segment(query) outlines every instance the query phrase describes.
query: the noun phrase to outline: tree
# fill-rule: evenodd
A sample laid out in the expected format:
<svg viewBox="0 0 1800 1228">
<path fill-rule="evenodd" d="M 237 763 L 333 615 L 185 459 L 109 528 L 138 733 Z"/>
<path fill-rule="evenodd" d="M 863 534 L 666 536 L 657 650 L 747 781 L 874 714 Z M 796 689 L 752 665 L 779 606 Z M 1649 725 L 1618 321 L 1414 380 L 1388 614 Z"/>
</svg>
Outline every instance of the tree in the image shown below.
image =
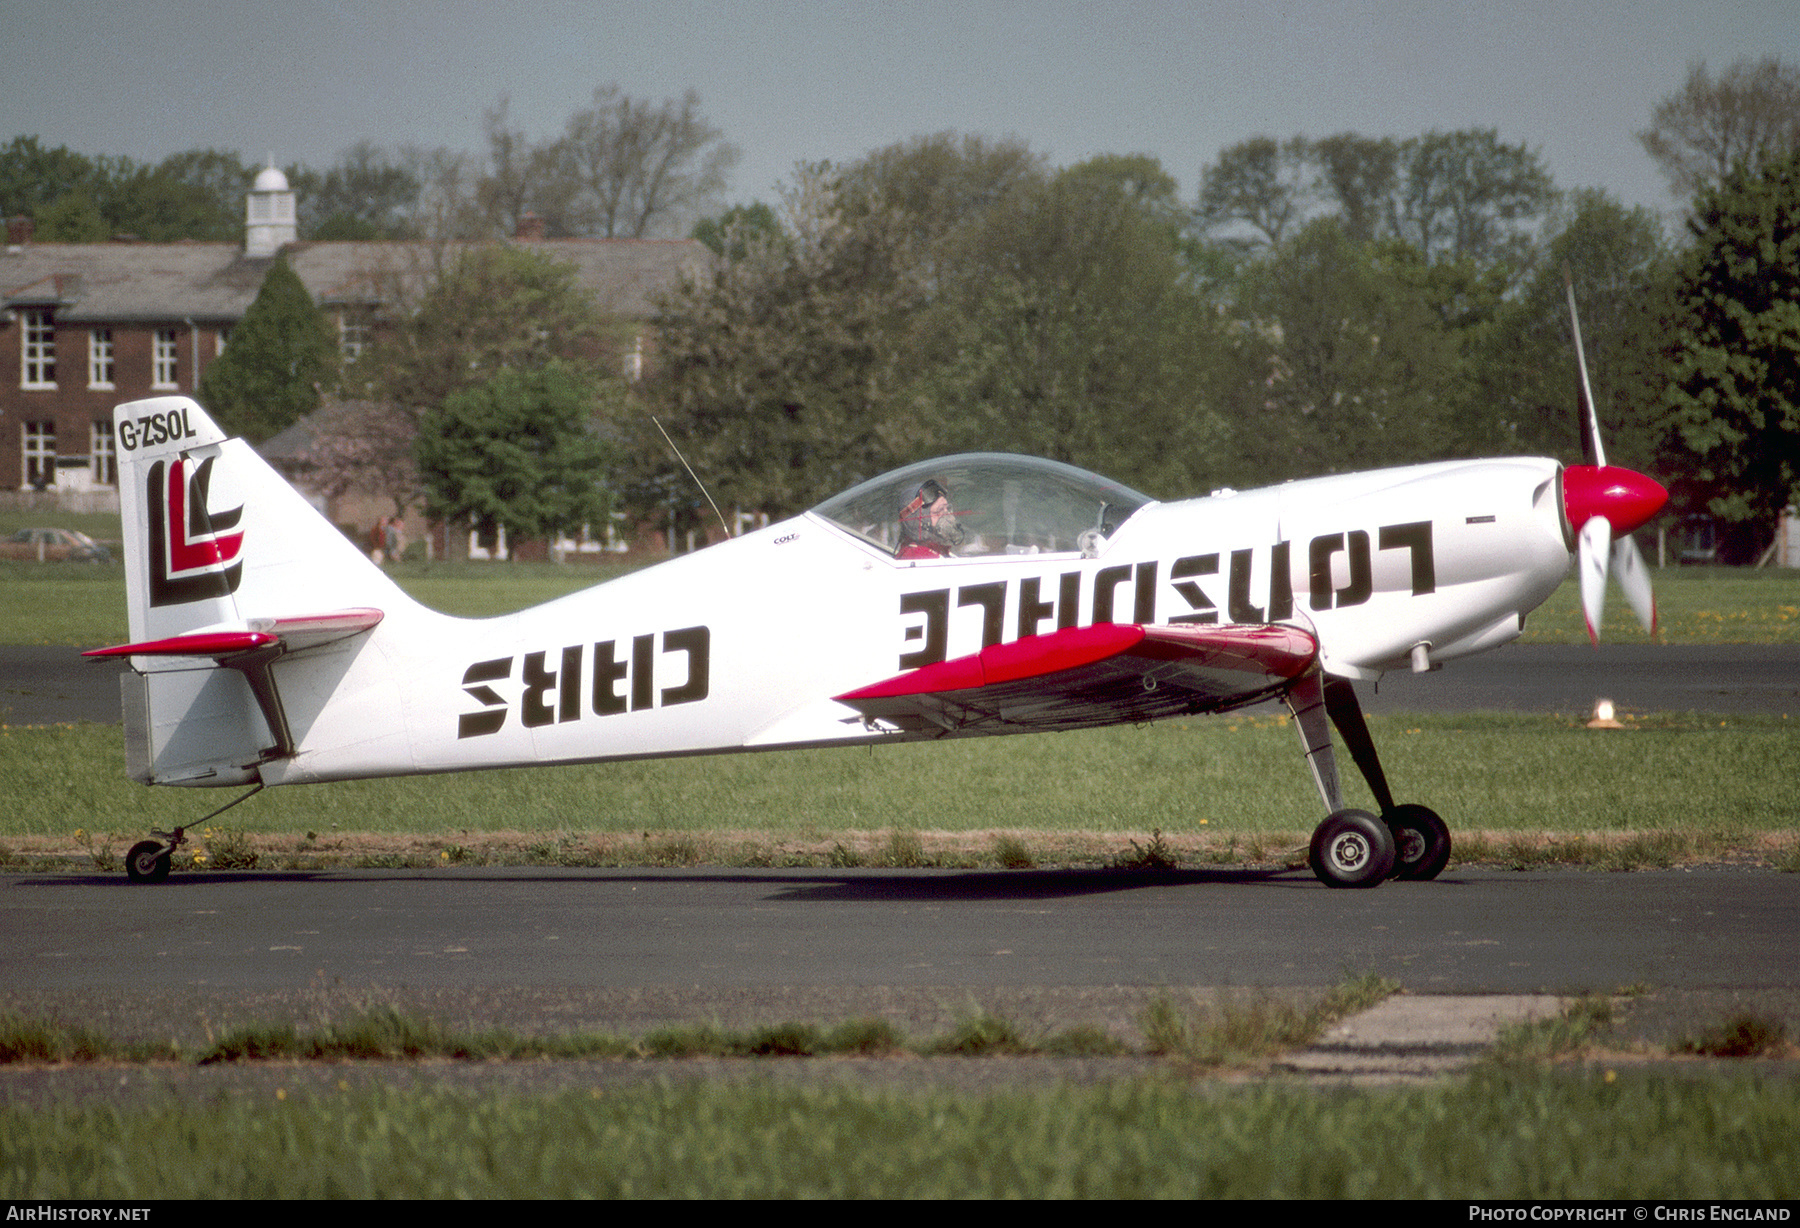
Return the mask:
<svg viewBox="0 0 1800 1228">
<path fill-rule="evenodd" d="M 77 196 L 85 199 L 88 209 L 95 209 L 106 195 L 113 175 L 110 163 L 96 160 L 62 147 L 44 149 L 36 136 L 17 136 L 0 150 L 0 216 L 31 216 L 42 228 L 47 208 L 68 197 Z M 70 241 L 60 234 L 39 232 L 39 238 L 56 241 Z"/>
<path fill-rule="evenodd" d="M 1200 223 L 1213 230 L 1236 225 L 1247 225 L 1260 233 L 1260 242 L 1269 246 L 1279 245 L 1289 228 L 1304 219 L 1316 191 L 1310 166 L 1311 146 L 1303 136 L 1296 136 L 1283 143 L 1269 137 L 1256 137 L 1222 150 L 1216 164 L 1203 168 L 1198 210 Z"/>
<path fill-rule="evenodd" d="M 87 243 L 105 242 L 116 232 L 86 191 L 77 189 L 66 193 L 50 204 L 39 207 L 36 213 L 34 237 L 39 242 Z"/>
<path fill-rule="evenodd" d="M 312 419 L 315 437 L 307 453 L 309 485 L 332 501 L 352 491 L 389 499 L 397 516 L 403 516 L 425 493 L 414 457 L 416 421 L 400 407 L 390 402 L 327 398 Z"/>
<path fill-rule="evenodd" d="M 419 155 L 403 151 L 397 159 L 366 140 L 346 149 L 336 164 L 322 173 L 301 167 L 291 168 L 287 178 L 297 194 L 301 234 L 311 239 L 393 239 L 411 237 L 410 214 L 419 201 L 423 186 Z"/>
<path fill-rule="evenodd" d="M 237 239 L 242 233 L 244 196 L 253 178 L 236 154 L 217 150 L 192 150 L 172 155 L 154 167 L 135 164 L 128 158 L 89 157 L 61 147 L 46 151 L 34 137 L 21 136 L 0 149 L 0 215 L 31 215 L 38 223 L 37 239 L 48 241 L 92 241 L 126 233 L 151 242 Z"/>
<path fill-rule="evenodd" d="M 1679 476 L 1675 494 L 1730 521 L 1770 526 L 1779 511 L 1800 498 L 1800 150 L 1755 166 L 1738 160 L 1717 186 L 1701 188 L 1690 224 L 1694 239 L 1676 281 L 1675 341 L 1667 403 L 1669 414 L 1668 468 Z"/>
<path fill-rule="evenodd" d="M 653 409 L 722 503 L 776 514 L 795 511 L 906 460 L 944 449 L 945 425 L 924 378 L 956 344 L 941 304 L 951 302 L 970 227 L 1020 185 L 1042 180 L 1042 162 L 1021 143 L 946 132 L 896 143 L 844 167 L 824 163 L 800 167 L 783 189 L 779 225 L 757 236 L 746 226 L 709 274 L 666 299 L 656 329 L 657 374 L 645 388 Z M 672 516 L 678 529 L 693 524 L 692 484 L 647 419 L 630 431 L 628 497 L 641 511 Z"/>
<path fill-rule="evenodd" d="M 536 146 L 523 131 L 508 126 L 510 99 L 504 96 L 484 117 L 488 154 L 488 171 L 477 184 L 477 197 L 489 224 L 489 237 L 511 237 L 517 233 L 522 219 L 529 212 L 542 222 L 549 237 L 565 237 L 577 232 L 571 215 L 578 186 L 571 173 L 571 164 L 567 148 L 557 141 Z"/>
<path fill-rule="evenodd" d="M 596 433 L 597 389 L 587 376 L 557 361 L 534 369 L 504 368 L 450 396 L 440 412 L 429 417 L 418 434 L 414 454 L 426 490 L 428 515 L 451 523 L 466 524 L 485 536 L 502 529 L 514 541 L 571 532 L 604 519 L 610 506 L 602 479 L 608 454 Z"/>
<path fill-rule="evenodd" d="M 404 406 L 415 417 L 441 407 L 456 391 L 484 381 L 503 368 L 531 370 L 559 361 L 574 369 L 598 373 L 615 357 L 618 348 L 617 327 L 596 309 L 590 295 L 576 283 L 577 269 L 529 247 L 489 243 L 454 253 L 413 310 L 380 336 L 356 366 L 364 396 Z"/>
<path fill-rule="evenodd" d="M 751 245 L 764 241 L 781 242 L 785 236 L 775 212 L 765 202 L 755 201 L 748 205 L 734 205 L 716 218 L 705 218 L 695 224 L 688 237 L 703 243 L 717 255 L 734 260 L 742 260 L 749 252 Z"/>
<path fill-rule="evenodd" d="M 1683 88 L 1663 98 L 1655 107 L 1650 127 L 1637 136 L 1667 177 L 1674 195 L 1690 200 L 1703 186 L 1721 184 L 1737 160 L 1754 166 L 1800 147 L 1800 70 L 1772 56 L 1753 61 L 1747 58 L 1734 61 L 1715 81 L 1702 59 L 1691 62 Z"/>
<path fill-rule="evenodd" d="M 1020 185 L 970 226 L 961 246 L 953 290 L 935 311 L 943 330 L 936 361 L 913 382 L 908 399 L 935 406 L 939 450 L 1021 451 L 1087 467 L 1152 490 L 1189 491 L 1202 482 L 1221 479 L 1226 428 L 1208 398 L 1207 357 L 1217 346 L 1210 314 L 1187 289 L 1172 209 L 1173 184 L 1154 161 L 1106 158 L 1071 166 L 1045 182 Z"/>
<path fill-rule="evenodd" d="M 848 221 L 877 216 L 902 222 L 916 253 L 927 255 L 959 228 L 976 220 L 1018 188 L 1045 179 L 1045 161 L 1018 138 L 994 140 L 981 135 L 947 131 L 886 145 L 838 172 L 832 188 L 836 213 Z"/>
<path fill-rule="evenodd" d="M 1398 228 L 1395 212 L 1400 146 L 1393 138 L 1366 138 L 1352 132 L 1343 132 L 1313 143 L 1310 153 L 1320 172 L 1321 185 L 1337 206 L 1338 216 L 1346 234 L 1355 241 L 1366 243 L 1393 233 Z"/>
<path fill-rule="evenodd" d="M 1571 208 L 1547 246 L 1546 257 L 1516 295 L 1506 301 L 1476 347 L 1478 391 L 1471 406 L 1469 439 L 1472 449 L 1558 456 L 1572 461 L 1583 453 L 1576 408 L 1577 370 L 1563 272 L 1568 269 L 1576 293 L 1592 387 L 1610 462 L 1642 470 L 1652 464 L 1666 376 L 1662 351 L 1673 257 L 1656 213 L 1646 207 L 1627 208 L 1599 189 L 1580 189 L 1571 195 Z"/>
<path fill-rule="evenodd" d="M 1320 218 L 1310 223 L 1246 274 L 1238 345 L 1247 378 L 1237 387 L 1238 407 L 1244 427 L 1243 466 L 1255 480 L 1267 481 L 1432 459 L 1458 452 L 1454 408 L 1461 404 L 1462 365 L 1458 345 L 1423 294 L 1370 247 L 1352 241 L 1336 218 Z"/>
<path fill-rule="evenodd" d="M 434 247 L 455 243 L 482 243 L 492 238 L 493 229 L 483 211 L 480 198 L 480 178 L 469 155 L 440 148 L 429 151 L 410 150 L 406 156 L 410 165 L 416 166 L 421 186 L 418 196 L 406 212 L 402 225 L 404 232 Z"/>
<path fill-rule="evenodd" d="M 120 185 L 118 202 L 113 210 L 118 228 L 151 242 L 170 242 L 185 238 L 227 242 L 241 240 L 244 226 L 246 193 L 255 181 L 256 169 L 245 164 L 236 152 L 208 148 L 183 151 L 167 157 L 152 170 L 145 168 Z"/>
<path fill-rule="evenodd" d="M 454 395 L 487 383 L 502 371 L 531 372 L 557 365 L 599 389 L 621 368 L 619 327 L 596 309 L 590 296 L 576 282 L 576 269 L 528 247 L 485 245 L 443 251 L 447 262 L 415 303 L 391 294 L 399 317 L 377 331 L 376 339 L 351 369 L 349 399 L 319 417 L 313 453 L 324 486 L 383 494 L 402 510 L 416 501 L 422 489 L 414 464 L 415 441 Z M 369 269 L 370 280 L 400 288 L 413 279 Z"/>
<path fill-rule="evenodd" d="M 800 510 L 836 491 L 891 467 L 918 435 L 919 419 L 901 412 L 895 404 L 925 301 L 909 220 L 893 209 L 871 208 L 846 216 L 841 176 L 829 166 L 804 167 L 784 191 L 782 235 L 749 241 L 742 258 L 718 261 L 708 276 L 665 298 L 656 325 L 657 372 L 645 389 L 654 411 L 720 502 L 777 514 Z M 636 477 L 626 494 L 640 511 L 675 515 L 678 529 L 691 514 L 690 485 L 656 430 L 644 420 L 631 435 L 630 457 Z"/>
<path fill-rule="evenodd" d="M 319 406 L 322 388 L 334 382 L 338 364 L 338 348 L 332 330 L 300 280 L 280 256 L 271 265 L 257 297 L 233 332 L 225 351 L 204 371 L 197 397 L 224 427 L 257 443 L 276 434 Z"/>
<path fill-rule="evenodd" d="M 1496 129 L 1470 129 L 1450 132 L 1433 131 L 1401 143 L 1397 232 L 1420 250 L 1428 262 L 1471 260 L 1482 267 L 1505 262 L 1522 269 L 1532 242 L 1531 228 L 1556 201 L 1556 189 L 1538 154 L 1522 145 L 1501 143 Z"/>
<path fill-rule="evenodd" d="M 690 88 L 680 100 L 666 99 L 658 106 L 622 93 L 615 83 L 596 88 L 590 108 L 575 112 L 568 121 L 562 148 L 584 193 L 581 203 L 586 232 L 605 237 L 644 237 L 658 232 L 679 233 L 726 189 L 728 173 L 740 155 L 700 113 L 698 94 Z"/>
</svg>

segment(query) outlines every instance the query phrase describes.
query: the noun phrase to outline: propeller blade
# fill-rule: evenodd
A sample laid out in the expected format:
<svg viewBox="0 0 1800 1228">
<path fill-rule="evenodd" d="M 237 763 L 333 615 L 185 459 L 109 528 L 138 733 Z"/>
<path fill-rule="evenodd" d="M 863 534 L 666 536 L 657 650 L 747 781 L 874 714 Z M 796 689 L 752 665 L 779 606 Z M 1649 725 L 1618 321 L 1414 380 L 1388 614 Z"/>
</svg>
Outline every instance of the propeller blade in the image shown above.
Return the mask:
<svg viewBox="0 0 1800 1228">
<path fill-rule="evenodd" d="M 1657 612 L 1648 568 L 1640 549 L 1632 536 L 1626 533 L 1614 541 L 1611 550 L 1611 570 L 1646 632 L 1654 636 L 1657 626 Z"/>
<path fill-rule="evenodd" d="M 1612 526 L 1605 517 L 1596 515 L 1586 521 L 1578 534 L 1577 555 L 1580 589 L 1584 616 L 1591 642 L 1597 645 L 1603 613 L 1612 533 Z"/>
<path fill-rule="evenodd" d="M 1597 409 L 1593 400 L 1578 316 L 1570 266 L 1565 262 L 1564 267 L 1566 294 L 1580 381 L 1578 391 L 1579 425 L 1585 463 L 1599 468 L 1607 465 L 1597 417 Z"/>
</svg>

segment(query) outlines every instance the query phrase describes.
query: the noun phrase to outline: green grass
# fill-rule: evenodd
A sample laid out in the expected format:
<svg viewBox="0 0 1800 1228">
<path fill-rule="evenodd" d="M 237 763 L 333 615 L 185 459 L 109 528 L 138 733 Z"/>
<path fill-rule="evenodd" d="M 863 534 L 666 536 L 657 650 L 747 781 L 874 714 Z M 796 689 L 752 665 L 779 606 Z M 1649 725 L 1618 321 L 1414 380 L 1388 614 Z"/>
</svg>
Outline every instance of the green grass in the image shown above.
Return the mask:
<svg viewBox="0 0 1800 1228">
<path fill-rule="evenodd" d="M 0 559 L 0 643 L 12 645 L 54 644 L 88 648 L 127 641 L 122 563 L 41 564 Z"/>
<path fill-rule="evenodd" d="M 794 1020 L 733 1030 L 708 1023 L 664 1026 L 634 1037 L 595 1031 L 529 1035 L 498 1027 L 463 1029 L 389 1006 L 375 1004 L 303 1025 L 291 1020 L 235 1024 L 197 1048 L 140 1041 L 120 1042 L 84 1026 L 15 1014 L 0 1014 L 0 1065 L 116 1063 L 172 1063 L 204 1066 L 230 1063 L 443 1060 L 470 1062 L 563 1060 L 654 1060 L 854 1056 L 991 1056 L 1000 1055 L 1113 1056 L 1135 1052 L 1128 1044 L 1089 1024 L 1044 1034 L 1029 1033 L 1003 1017 L 975 1009 L 942 1035 L 909 1039 L 889 1021 L 877 1018 L 851 1019 L 827 1027 Z M 1310 1040 L 1317 1030 L 1289 1035 L 1287 1047 Z M 1342 991 L 1331 990 L 1323 1002 L 1337 1002 Z"/>
<path fill-rule="evenodd" d="M 56 644 L 91 647 L 128 641 L 123 564 L 44 565 L 31 562 L 0 561 L 0 644 Z M 626 573 L 634 568 L 615 564 L 467 563 L 403 563 L 388 572 L 414 598 L 435 609 L 463 617 L 489 617 L 549 601 Z"/>
<path fill-rule="evenodd" d="M 807 1088 L 778 1082 L 770 1065 L 746 1065 L 726 1079 L 690 1077 L 681 1064 L 695 1057 L 785 1061 L 845 1054 L 906 1063 L 919 1055 L 1001 1059 L 1024 1054 L 1095 1057 L 1132 1051 L 1096 1027 L 1031 1037 L 1004 1018 L 976 1010 L 943 1035 L 906 1044 L 891 1025 L 873 1018 L 824 1027 L 794 1021 L 734 1031 L 706 1024 L 660 1028 L 633 1039 L 595 1033 L 526 1037 L 498 1028 L 465 1033 L 388 1007 L 367 1007 L 305 1027 L 289 1023 L 240 1025 L 198 1049 L 115 1044 L 85 1028 L 0 1016 L 0 1060 L 28 1063 L 267 1063 L 267 1075 L 205 1100 L 151 1094 L 0 1110 L 0 1198 L 1004 1197 L 1091 1198 L 1787 1199 L 1800 1194 L 1800 1104 L 1789 1075 L 1689 1076 L 1684 1066 L 1596 1061 L 1558 1064 L 1604 1040 L 1614 1016 L 1610 997 L 1577 998 L 1560 1017 L 1507 1030 L 1489 1059 L 1429 1086 L 1361 1090 L 1276 1079 L 1248 1083 L 1195 1080 L 1196 1070 L 1260 1065 L 1393 992 L 1392 981 L 1351 976 L 1310 1002 L 1258 997 L 1185 1008 L 1165 996 L 1140 1021 L 1146 1050 L 1172 1059 L 1165 1073 L 1038 1089 L 885 1091 L 847 1080 Z M 563 1090 L 538 1094 L 448 1091 L 429 1076 L 396 1089 L 389 1073 L 322 1080 L 288 1070 L 291 1062 L 558 1061 Z M 1735 1015 L 1676 1051 L 1749 1056 L 1784 1052 L 1777 1024 Z M 616 1061 L 669 1063 L 655 1081 L 622 1083 L 606 1073 Z"/>
<path fill-rule="evenodd" d="M 1261 992 L 1244 999 L 1227 997 L 1215 1005 L 1181 1004 L 1164 994 L 1150 1004 L 1141 1023 L 1150 1050 L 1191 1066 L 1212 1069 L 1256 1064 L 1284 1052 L 1308 1045 L 1334 1022 L 1372 1007 L 1399 989 L 1398 983 L 1370 974 L 1345 979 L 1316 1000 L 1300 1004 Z"/>
<path fill-rule="evenodd" d="M 1800 643 L 1800 570 L 1776 568 L 1674 567 L 1650 571 L 1657 602 L 1660 642 L 1680 645 L 1730 643 Z M 1574 572 L 1543 606 L 1528 616 L 1522 643 L 1584 644 L 1588 641 Z M 1646 643 L 1650 640 L 1615 585 L 1608 592 L 1601 636 L 1606 643 Z"/>
<path fill-rule="evenodd" d="M 7 536 L 19 529 L 45 527 L 70 529 L 84 533 L 99 542 L 111 546 L 116 556 L 123 537 L 120 514 L 116 512 L 84 513 L 45 510 L 41 511 L 0 508 L 0 536 Z"/>
<path fill-rule="evenodd" d="M 88 1104 L 0 1110 L 0 1198 L 48 1198 L 1134 1198 L 1773 1199 L 1800 1196 L 1800 1099 L 1785 1080 L 1687 1080 L 1628 1071 L 1610 1080 L 1595 1072 L 1493 1071 L 1433 1088 L 1333 1092 L 1280 1084 L 1196 1087 L 1162 1079 L 991 1094 L 881 1091 L 840 1084 L 808 1089 L 757 1080 L 722 1086 L 697 1079 L 575 1089 L 552 1095 L 476 1095 L 437 1089 L 242 1093 L 208 1103 Z"/>
<path fill-rule="evenodd" d="M 1539 1063 L 1576 1054 L 1607 1035 L 1616 1020 L 1612 997 L 1604 995 L 1583 995 L 1570 1002 L 1558 1016 L 1509 1025 L 1502 1028 L 1496 1042 L 1484 1056 L 1490 1064 L 1505 1067 Z"/>
<path fill-rule="evenodd" d="M 1679 644 L 1800 642 L 1800 572 L 1780 569 L 1671 568 L 1653 572 L 1662 624 L 1661 642 Z M 0 561 L 0 644 L 64 644 L 88 647 L 122 642 L 127 638 L 122 567 L 118 564 L 69 566 Z M 402 563 L 389 571 L 405 591 L 432 608 L 465 617 L 490 617 L 554 599 L 628 572 L 632 567 L 610 564 L 557 564 L 547 563 Z M 1587 643 L 1576 586 L 1572 577 L 1528 620 L 1523 643 Z M 1617 590 L 1610 592 L 1603 634 L 1608 643 L 1640 643 L 1647 639 Z"/>
<path fill-rule="evenodd" d="M 1268 861 L 1292 855 L 1316 821 L 1318 806 L 1290 722 L 1272 712 L 1058 735 L 503 771 L 269 789 L 203 829 L 195 820 L 234 795 L 226 790 L 146 789 L 125 779 L 120 731 L 107 725 L 0 728 L 0 858 L 59 856 L 64 867 L 110 864 L 148 828 L 189 824 L 212 865 L 272 867 L 356 864 L 356 836 L 386 837 L 384 864 L 819 864 L 890 866 L 1020 864 L 1021 833 L 1031 833 L 1026 862 L 1156 866 Z M 1800 743 L 1800 720 L 1775 717 L 1649 717 L 1619 731 L 1592 731 L 1573 720 L 1523 714 L 1371 718 L 1396 794 L 1428 803 L 1450 821 L 1463 856 L 1525 865 L 1570 860 L 1622 868 L 1678 862 L 1740 849 L 1780 858 L 1793 842 L 1792 765 Z M 898 826 L 896 818 L 916 815 L 919 779 L 934 782 L 930 830 Z M 1345 775 L 1350 804 L 1372 805 L 1354 774 Z"/>
<path fill-rule="evenodd" d="M 464 617 L 490 617 L 540 604 L 637 570 L 637 565 L 573 563 L 560 565 L 546 562 L 472 563 L 414 563 L 404 563 L 389 569 L 389 575 L 412 597 L 431 608 Z"/>
</svg>

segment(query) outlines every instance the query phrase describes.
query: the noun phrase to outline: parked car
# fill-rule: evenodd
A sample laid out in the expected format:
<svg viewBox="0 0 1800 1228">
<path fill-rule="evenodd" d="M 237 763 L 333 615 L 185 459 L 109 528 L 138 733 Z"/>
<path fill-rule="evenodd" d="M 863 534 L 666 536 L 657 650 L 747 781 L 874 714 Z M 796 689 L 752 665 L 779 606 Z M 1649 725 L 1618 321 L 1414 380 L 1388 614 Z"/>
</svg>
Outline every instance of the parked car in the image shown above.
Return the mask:
<svg viewBox="0 0 1800 1228">
<path fill-rule="evenodd" d="M 9 560 L 110 562 L 112 557 L 109 549 L 79 531 L 60 528 L 23 528 L 0 541 L 0 558 Z"/>
</svg>

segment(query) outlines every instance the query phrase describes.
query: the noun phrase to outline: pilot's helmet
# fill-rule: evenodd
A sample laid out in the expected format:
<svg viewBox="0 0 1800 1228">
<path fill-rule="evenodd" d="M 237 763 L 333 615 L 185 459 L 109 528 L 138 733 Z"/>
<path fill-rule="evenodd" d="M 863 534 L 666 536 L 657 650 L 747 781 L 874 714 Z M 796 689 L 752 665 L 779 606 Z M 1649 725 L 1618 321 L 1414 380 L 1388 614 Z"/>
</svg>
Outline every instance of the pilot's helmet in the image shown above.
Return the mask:
<svg viewBox="0 0 1800 1228">
<path fill-rule="evenodd" d="M 939 553 L 946 553 L 962 541 L 963 535 L 953 511 L 947 507 L 934 519 L 930 512 L 940 499 L 948 503 L 950 493 L 938 479 L 928 479 L 918 486 L 902 510 L 900 518 L 903 545 L 924 545 Z"/>
</svg>

